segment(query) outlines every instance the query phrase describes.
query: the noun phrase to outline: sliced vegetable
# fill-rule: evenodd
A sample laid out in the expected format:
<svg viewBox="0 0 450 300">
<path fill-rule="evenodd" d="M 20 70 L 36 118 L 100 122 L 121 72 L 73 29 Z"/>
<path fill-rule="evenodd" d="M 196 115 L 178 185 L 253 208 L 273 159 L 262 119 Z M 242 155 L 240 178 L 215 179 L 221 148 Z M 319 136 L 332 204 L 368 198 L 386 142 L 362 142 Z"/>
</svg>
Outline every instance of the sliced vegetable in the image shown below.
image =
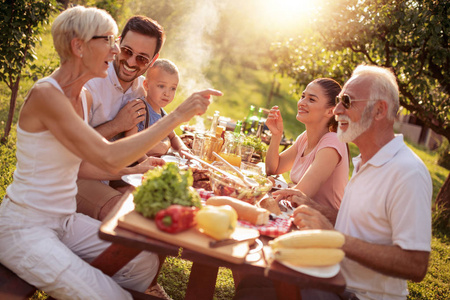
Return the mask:
<svg viewBox="0 0 450 300">
<path fill-rule="evenodd" d="M 155 219 L 156 224 L 157 228 L 163 231 L 170 233 L 176 233 L 181 232 L 190 228 L 195 225 L 195 216 L 199 209 L 195 207 L 190 207 L 178 205 L 172 205 L 165 209 L 161 210 L 156 214 Z"/>
</svg>

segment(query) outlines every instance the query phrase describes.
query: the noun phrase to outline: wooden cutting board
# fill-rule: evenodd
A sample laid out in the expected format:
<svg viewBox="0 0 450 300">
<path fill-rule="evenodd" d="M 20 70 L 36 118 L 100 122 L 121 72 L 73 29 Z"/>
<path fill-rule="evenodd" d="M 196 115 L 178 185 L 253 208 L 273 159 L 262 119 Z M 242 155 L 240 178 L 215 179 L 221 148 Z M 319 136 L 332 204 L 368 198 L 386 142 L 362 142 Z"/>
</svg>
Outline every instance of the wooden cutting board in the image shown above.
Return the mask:
<svg viewBox="0 0 450 300">
<path fill-rule="evenodd" d="M 118 226 L 147 236 L 156 239 L 178 246 L 192 250 L 233 263 L 240 264 L 244 262 L 249 250 L 249 246 L 253 241 L 259 237 L 259 232 L 254 229 L 238 227 L 231 237 L 238 239 L 251 239 L 253 240 L 233 244 L 216 248 L 209 248 L 209 242 L 215 240 L 201 233 L 197 229 L 193 228 L 186 231 L 174 234 L 167 233 L 159 230 L 154 221 L 144 217 L 139 213 L 133 210 L 118 219 Z"/>
</svg>

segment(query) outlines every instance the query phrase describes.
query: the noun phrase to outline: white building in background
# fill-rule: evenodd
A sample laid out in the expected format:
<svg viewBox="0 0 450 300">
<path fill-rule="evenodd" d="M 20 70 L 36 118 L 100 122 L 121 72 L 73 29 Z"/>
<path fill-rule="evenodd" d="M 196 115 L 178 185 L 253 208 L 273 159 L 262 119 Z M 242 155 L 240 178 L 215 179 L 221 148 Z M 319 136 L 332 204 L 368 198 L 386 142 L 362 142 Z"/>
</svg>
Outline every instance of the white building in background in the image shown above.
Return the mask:
<svg viewBox="0 0 450 300">
<path fill-rule="evenodd" d="M 432 130 L 423 125 L 425 124 L 412 114 L 405 114 L 402 112 L 400 112 L 396 121 L 395 120 L 394 129 L 395 131 L 403 134 L 410 141 L 417 144 L 423 145 L 429 149 L 433 150 L 439 147 L 442 142 L 443 138 L 441 135 L 437 134 Z"/>
</svg>

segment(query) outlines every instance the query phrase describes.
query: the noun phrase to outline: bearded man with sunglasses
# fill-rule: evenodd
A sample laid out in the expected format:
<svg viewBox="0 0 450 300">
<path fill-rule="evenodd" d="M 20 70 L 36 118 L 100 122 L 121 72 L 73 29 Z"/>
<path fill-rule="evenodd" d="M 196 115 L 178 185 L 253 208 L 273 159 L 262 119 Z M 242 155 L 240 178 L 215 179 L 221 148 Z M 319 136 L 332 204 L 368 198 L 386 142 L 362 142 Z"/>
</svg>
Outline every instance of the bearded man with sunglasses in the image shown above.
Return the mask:
<svg viewBox="0 0 450 300">
<path fill-rule="evenodd" d="M 116 40 L 112 37 L 95 37 L 108 39 L 114 48 L 118 43 L 121 51 L 109 65 L 107 78 L 92 78 L 85 86 L 91 94 L 93 103 L 89 115 L 89 124 L 93 127 L 104 137 L 109 140 L 114 140 L 123 132 L 129 130 L 145 119 L 146 115 L 144 102 L 138 98 L 145 98 L 145 91 L 143 87 L 144 76 L 142 76 L 158 57 L 165 38 L 164 30 L 156 21 L 144 16 L 133 16 L 128 20 L 123 29 L 120 40 Z M 119 191 L 108 186 L 108 180 L 117 180 L 122 175 L 133 173 L 143 173 L 154 166 L 165 164 L 162 159 L 150 157 L 145 161 L 131 168 L 126 168 L 119 174 L 108 174 L 85 162 L 80 165 L 79 177 L 88 179 L 78 180 L 77 211 L 97 219 L 102 220 L 115 205 L 122 195 Z"/>
<path fill-rule="evenodd" d="M 407 280 L 418 282 L 423 279 L 427 271 L 429 255 L 431 250 L 431 210 L 432 184 L 430 175 L 425 165 L 404 143 L 403 136 L 394 134 L 393 125 L 399 105 L 399 95 L 395 76 L 389 69 L 373 66 L 358 66 L 338 97 L 334 113 L 339 124 L 337 135 L 340 140 L 347 143 L 352 142 L 358 146 L 361 154 L 353 159 L 354 169 L 352 177 L 347 185 L 334 228 L 328 219 L 315 210 L 305 205 L 298 207 L 294 213 L 294 223 L 301 229 L 334 229 L 343 233 L 346 239 L 343 249 L 346 256 L 341 264 L 341 268 L 347 283 L 346 295 L 355 295 L 360 299 L 407 299 Z M 302 291 L 302 299 L 343 299 L 330 293 L 312 290 Z"/>
</svg>

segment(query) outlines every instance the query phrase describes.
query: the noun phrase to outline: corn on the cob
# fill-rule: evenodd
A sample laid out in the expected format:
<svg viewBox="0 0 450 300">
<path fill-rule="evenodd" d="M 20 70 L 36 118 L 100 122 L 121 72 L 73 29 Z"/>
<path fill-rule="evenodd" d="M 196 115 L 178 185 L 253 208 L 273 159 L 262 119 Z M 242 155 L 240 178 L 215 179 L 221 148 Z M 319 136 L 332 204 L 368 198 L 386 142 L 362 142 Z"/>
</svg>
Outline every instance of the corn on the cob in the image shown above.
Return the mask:
<svg viewBox="0 0 450 300">
<path fill-rule="evenodd" d="M 280 248 L 308 248 L 312 247 L 319 248 L 341 248 L 345 241 L 344 235 L 337 231 L 333 230 L 303 230 L 301 231 L 294 231 L 283 235 L 269 242 L 269 244 L 273 250 Z"/>
<path fill-rule="evenodd" d="M 327 266 L 334 265 L 342 261 L 345 255 L 341 249 L 331 248 L 277 248 L 274 253 L 274 259 L 291 264 L 297 266 Z"/>
</svg>

